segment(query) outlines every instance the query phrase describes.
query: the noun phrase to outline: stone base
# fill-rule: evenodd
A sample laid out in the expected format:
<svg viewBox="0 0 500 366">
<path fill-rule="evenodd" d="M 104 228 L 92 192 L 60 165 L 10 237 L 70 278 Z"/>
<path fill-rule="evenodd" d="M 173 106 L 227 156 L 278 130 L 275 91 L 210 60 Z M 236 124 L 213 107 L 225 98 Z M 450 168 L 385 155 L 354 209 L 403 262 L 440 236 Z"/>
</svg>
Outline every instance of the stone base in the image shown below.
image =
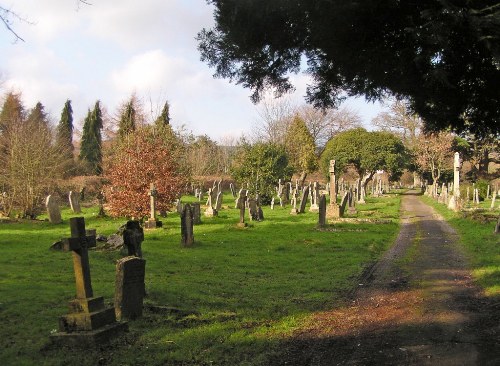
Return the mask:
<svg viewBox="0 0 500 366">
<path fill-rule="evenodd" d="M 209 217 L 214 217 L 218 215 L 218 214 L 217 210 L 212 208 L 208 208 L 204 213 L 204 216 Z"/>
<path fill-rule="evenodd" d="M 353 215 L 357 214 L 357 209 L 354 207 L 349 207 L 347 210 L 348 214 Z"/>
<path fill-rule="evenodd" d="M 326 217 L 329 218 L 337 218 L 341 217 L 340 210 L 340 206 L 334 203 L 335 204 L 329 204 L 326 209 Z"/>
<path fill-rule="evenodd" d="M 237 227 L 243 228 L 248 226 L 247 223 L 239 223 L 238 222 Z"/>
<path fill-rule="evenodd" d="M 67 314 L 59 318 L 59 329 L 64 332 L 87 331 L 95 330 L 99 328 L 103 327 L 116 321 L 115 312 L 113 308 L 109 308 L 89 313 L 85 312 Z"/>
<path fill-rule="evenodd" d="M 316 204 L 312 204 L 309 209 L 310 212 L 319 212 L 319 206 Z"/>
<path fill-rule="evenodd" d="M 144 228 L 147 229 L 154 229 L 162 227 L 162 222 L 157 220 L 152 219 L 148 219 L 144 224 Z"/>
<path fill-rule="evenodd" d="M 291 215 L 297 215 L 299 211 L 297 210 L 299 209 L 293 208 L 292 209 L 290 212 Z"/>
<path fill-rule="evenodd" d="M 57 347 L 64 347 L 85 349 L 86 348 L 97 347 L 124 333 L 124 332 L 128 331 L 128 324 L 125 322 L 120 322 L 107 325 L 97 330 L 74 332 L 61 332 L 50 335 L 51 345 Z"/>
</svg>

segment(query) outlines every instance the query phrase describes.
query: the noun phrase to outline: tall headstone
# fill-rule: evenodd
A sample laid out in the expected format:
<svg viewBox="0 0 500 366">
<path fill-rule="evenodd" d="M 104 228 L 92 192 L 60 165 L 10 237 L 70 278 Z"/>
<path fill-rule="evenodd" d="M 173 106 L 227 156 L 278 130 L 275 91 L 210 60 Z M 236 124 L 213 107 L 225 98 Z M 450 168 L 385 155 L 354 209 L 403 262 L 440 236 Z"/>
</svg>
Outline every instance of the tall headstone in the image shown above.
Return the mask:
<svg viewBox="0 0 500 366">
<path fill-rule="evenodd" d="M 181 217 L 181 244 L 185 247 L 191 247 L 194 243 L 194 237 L 193 228 L 194 222 L 193 217 L 193 213 L 190 205 L 186 204 L 183 209 Z"/>
<path fill-rule="evenodd" d="M 292 208 L 290 212 L 291 215 L 296 215 L 298 214 L 297 203 L 297 193 L 296 189 L 293 189 L 292 194 L 291 202 Z"/>
<path fill-rule="evenodd" d="M 245 204 L 246 196 L 244 196 L 244 194 L 243 190 L 240 190 L 238 200 L 237 206 L 239 209 L 240 214 L 238 226 L 241 227 L 246 227 L 247 225 L 245 222 L 245 214 L 246 208 Z"/>
<path fill-rule="evenodd" d="M 111 308 L 105 308 L 103 297 L 94 297 L 91 281 L 88 249 L 96 246 L 96 236 L 86 236 L 84 217 L 74 217 L 70 219 L 71 237 L 62 241 L 63 251 L 72 251 L 76 288 L 76 298 L 69 303 L 70 313 L 63 316 L 59 319 L 59 332 L 51 335 L 51 339 L 54 344 L 75 347 L 84 347 L 94 346 L 126 330 L 127 325 L 123 323 L 116 323 L 115 310 Z"/>
<path fill-rule="evenodd" d="M 69 200 L 70 206 L 73 212 L 76 213 L 81 213 L 81 210 L 79 202 L 79 194 L 72 191 L 70 191 L 69 194 Z"/>
<path fill-rule="evenodd" d="M 319 186 L 318 182 L 314 182 L 311 194 L 311 205 L 309 211 L 312 212 L 318 212 L 319 208 L 319 204 L 318 206 L 320 196 L 319 195 Z"/>
<path fill-rule="evenodd" d="M 217 216 L 217 209 L 216 211 L 213 207 L 212 199 L 213 199 L 212 195 L 213 195 L 211 187 L 208 192 L 207 208 L 204 213 L 204 215 L 208 217 L 212 217 Z"/>
<path fill-rule="evenodd" d="M 135 319 L 142 316 L 143 308 L 143 300 L 145 293 L 145 268 L 146 260 L 133 256 L 128 256 L 117 261 L 116 268 L 115 291 L 114 303 L 115 313 L 117 320 L 128 319 Z"/>
<path fill-rule="evenodd" d="M 460 198 L 460 154 L 457 152 L 455 152 L 454 157 L 454 167 L 453 171 L 454 173 L 453 188 L 453 195 L 455 199 Z"/>
<path fill-rule="evenodd" d="M 140 225 L 139 221 L 135 220 L 128 220 L 123 231 L 123 242 L 125 247 L 127 248 L 128 256 L 142 257 L 142 249 L 141 247 L 144 240 L 144 232 Z"/>
<path fill-rule="evenodd" d="M 194 203 L 192 204 L 193 216 L 193 223 L 196 225 L 198 225 L 202 223 L 201 220 L 201 210 L 200 203 Z"/>
<path fill-rule="evenodd" d="M 216 211 L 218 212 L 220 211 L 222 207 L 223 195 L 222 191 L 221 191 L 217 194 L 216 201 Z"/>
<path fill-rule="evenodd" d="M 46 205 L 48 217 L 50 222 L 56 224 L 61 223 L 62 221 L 60 208 L 56 198 L 54 196 L 50 195 L 46 197 Z"/>
<path fill-rule="evenodd" d="M 252 221 L 258 221 L 259 218 L 257 204 L 256 200 L 253 198 L 247 199 L 248 205 L 249 216 Z"/>
<path fill-rule="evenodd" d="M 335 173 L 335 160 L 330 160 L 329 172 L 330 174 L 330 203 L 327 208 L 327 218 L 336 218 L 340 217 L 340 213 L 339 206 L 336 201 L 337 201 L 337 189 Z"/>
<path fill-rule="evenodd" d="M 327 204 L 326 201 L 326 197 L 325 195 L 321 195 L 319 200 L 319 204 L 318 213 L 319 213 L 318 220 L 318 226 L 323 227 L 326 225 L 326 208 Z"/>
<path fill-rule="evenodd" d="M 235 197 L 236 199 L 236 194 L 234 186 L 234 185 L 231 181 L 230 186 L 231 193 L 234 199 Z"/>
</svg>

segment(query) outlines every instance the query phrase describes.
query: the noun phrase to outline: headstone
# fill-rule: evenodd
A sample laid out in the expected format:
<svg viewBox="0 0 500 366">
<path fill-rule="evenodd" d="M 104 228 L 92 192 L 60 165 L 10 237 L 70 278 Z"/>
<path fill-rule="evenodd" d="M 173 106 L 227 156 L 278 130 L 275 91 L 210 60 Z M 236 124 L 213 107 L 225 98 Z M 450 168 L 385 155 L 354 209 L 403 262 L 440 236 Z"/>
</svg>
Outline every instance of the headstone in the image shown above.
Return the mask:
<svg viewBox="0 0 500 366">
<path fill-rule="evenodd" d="M 157 193 L 158 193 L 154 184 L 155 183 L 151 183 L 150 186 L 150 190 L 149 194 L 150 198 L 150 216 L 148 220 L 144 223 L 144 227 L 147 229 L 154 229 L 162 226 L 162 222 L 158 220 L 156 220 L 156 201 Z"/>
<path fill-rule="evenodd" d="M 54 344 L 75 347 L 84 347 L 95 346 L 103 342 L 127 329 L 127 325 L 123 323 L 116 323 L 115 312 L 113 308 L 104 308 L 104 297 L 94 297 L 91 283 L 90 268 L 88 254 L 88 249 L 97 245 L 95 236 L 86 236 L 84 217 L 75 217 L 70 219 L 71 237 L 63 240 L 63 251 L 72 251 L 76 288 L 76 298 L 69 303 L 71 313 L 63 316 L 59 319 L 59 332 L 51 335 L 51 339 Z"/>
<path fill-rule="evenodd" d="M 125 228 L 123 232 L 123 245 L 127 248 L 128 256 L 142 257 L 142 251 L 141 246 L 144 239 L 144 232 L 139 222 L 135 220 L 131 220 L 126 222 Z"/>
<path fill-rule="evenodd" d="M 216 209 L 218 213 L 221 209 L 222 208 L 223 194 L 224 193 L 220 192 L 217 194 L 216 203 Z"/>
<path fill-rule="evenodd" d="M 356 214 L 357 212 L 355 205 L 356 205 L 356 199 L 355 194 L 351 189 L 348 193 L 348 213 L 352 215 Z"/>
<path fill-rule="evenodd" d="M 128 256 L 117 261 L 116 268 L 115 291 L 114 303 L 115 313 L 117 320 L 128 319 L 135 319 L 142 316 L 143 308 L 143 300 L 145 293 L 145 268 L 146 260 L 133 256 Z"/>
<path fill-rule="evenodd" d="M 494 233 L 496 234 L 500 234 L 500 214 L 499 217 L 497 221 L 497 224 L 496 224 Z"/>
<path fill-rule="evenodd" d="M 54 196 L 50 195 L 46 197 L 46 205 L 48 217 L 50 222 L 56 224 L 58 224 L 62 222 L 61 213 L 57 200 Z"/>
<path fill-rule="evenodd" d="M 183 205 L 180 198 L 176 200 L 176 209 L 177 213 L 182 214 L 183 209 Z"/>
<path fill-rule="evenodd" d="M 318 182 L 314 182 L 311 194 L 311 205 L 309 211 L 312 212 L 318 212 L 319 208 L 319 197 L 320 199 L 319 192 L 319 186 Z"/>
<path fill-rule="evenodd" d="M 70 206 L 73 212 L 76 213 L 81 213 L 81 209 L 80 207 L 78 194 L 72 191 L 70 191 L 69 194 L 69 200 Z"/>
<path fill-rule="evenodd" d="M 339 209 L 339 217 L 343 217 L 345 212 L 346 207 L 348 203 L 349 197 L 349 192 L 347 191 L 345 191 L 343 195 Z"/>
<path fill-rule="evenodd" d="M 85 199 L 85 194 L 86 188 L 84 187 L 82 187 L 79 193 L 80 197 L 79 196 L 81 202 L 82 201 Z"/>
<path fill-rule="evenodd" d="M 104 208 L 105 196 L 104 191 L 101 190 L 98 194 L 97 196 L 99 207 L 98 217 L 105 217 L 106 215 Z"/>
<path fill-rule="evenodd" d="M 241 190 L 240 189 L 238 200 L 237 207 L 238 205 L 239 211 L 240 213 L 238 226 L 241 227 L 246 227 L 247 225 L 245 222 L 245 213 L 246 209 L 245 204 L 246 196 L 243 195 L 243 191 Z"/>
<path fill-rule="evenodd" d="M 271 210 L 274 210 L 275 198 L 276 197 L 272 197 L 270 206 Z"/>
<path fill-rule="evenodd" d="M 291 202 L 292 208 L 290 212 L 291 215 L 296 215 L 298 214 L 297 203 L 297 192 L 295 189 L 292 191 L 292 195 Z"/>
<path fill-rule="evenodd" d="M 252 198 L 251 198 L 246 201 L 248 201 L 248 205 L 249 215 L 250 219 L 254 221 L 258 221 L 258 212 L 256 200 Z"/>
<path fill-rule="evenodd" d="M 257 193 L 256 197 L 257 215 L 257 221 L 263 221 L 264 219 L 263 211 L 262 209 L 260 197 Z"/>
<path fill-rule="evenodd" d="M 230 186 L 231 193 L 234 199 L 235 197 L 236 199 L 236 194 L 234 186 L 234 185 L 231 181 Z"/>
<path fill-rule="evenodd" d="M 207 208 L 204 213 L 205 216 L 208 217 L 212 217 L 217 216 L 217 209 L 216 211 L 213 207 L 212 200 L 212 189 L 209 189 L 208 193 Z M 215 185 L 215 182 L 214 183 Z"/>
<path fill-rule="evenodd" d="M 303 191 L 299 208 L 299 213 L 304 213 L 305 211 L 305 207 L 307 202 L 307 198 L 309 194 L 309 188 L 310 187 L 306 186 Z"/>
<path fill-rule="evenodd" d="M 460 198 L 460 154 L 457 152 L 455 152 L 454 157 L 454 166 L 453 173 L 454 171 L 453 191 L 453 195 L 455 199 Z"/>
<path fill-rule="evenodd" d="M 330 160 L 329 170 L 330 176 L 330 204 L 336 204 L 337 198 L 337 190 L 335 172 L 335 167 L 336 161 L 334 160 Z"/>
<path fill-rule="evenodd" d="M 326 201 L 326 197 L 325 195 L 321 195 L 319 200 L 319 204 L 318 213 L 319 213 L 318 226 L 323 227 L 326 225 L 326 208 L 327 204 Z"/>
<path fill-rule="evenodd" d="M 181 216 L 181 244 L 185 247 L 190 247 L 193 245 L 194 241 L 193 224 L 194 226 L 193 212 L 190 205 L 186 204 L 183 209 Z"/>
<path fill-rule="evenodd" d="M 193 218 L 193 223 L 196 225 L 201 224 L 201 210 L 200 203 L 194 203 L 192 204 Z"/>
</svg>

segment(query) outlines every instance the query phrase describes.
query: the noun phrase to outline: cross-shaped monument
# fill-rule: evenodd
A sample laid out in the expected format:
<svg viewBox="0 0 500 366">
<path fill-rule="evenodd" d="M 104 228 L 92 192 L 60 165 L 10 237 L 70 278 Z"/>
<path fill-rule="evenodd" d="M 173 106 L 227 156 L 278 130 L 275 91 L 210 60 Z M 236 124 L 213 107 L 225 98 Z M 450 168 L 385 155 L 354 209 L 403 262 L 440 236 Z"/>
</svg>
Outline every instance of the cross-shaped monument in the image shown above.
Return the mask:
<svg viewBox="0 0 500 366">
<path fill-rule="evenodd" d="M 158 192 L 156 188 L 154 183 L 151 183 L 150 186 L 149 197 L 150 195 L 150 216 L 148 220 L 144 223 L 144 228 L 149 229 L 154 229 L 162 226 L 162 222 L 158 220 L 156 220 L 156 198 L 158 194 Z"/>
<path fill-rule="evenodd" d="M 337 203 L 337 188 L 335 172 L 335 168 L 336 160 L 330 160 L 329 170 L 330 176 L 330 203 L 327 208 L 327 212 L 326 214 L 328 218 L 336 218 L 340 217 L 340 211 L 339 206 Z"/>
<path fill-rule="evenodd" d="M 115 312 L 113 308 L 105 309 L 103 297 L 94 297 L 91 282 L 88 249 L 96 246 L 96 235 L 86 236 L 84 217 L 75 217 L 70 219 L 71 238 L 62 239 L 63 251 L 72 251 L 76 288 L 76 298 L 69 302 L 70 313 L 59 318 L 59 332 L 51 335 L 53 344 L 78 347 L 86 347 L 99 344 L 120 333 L 127 328 L 126 323 L 116 323 Z"/>
</svg>

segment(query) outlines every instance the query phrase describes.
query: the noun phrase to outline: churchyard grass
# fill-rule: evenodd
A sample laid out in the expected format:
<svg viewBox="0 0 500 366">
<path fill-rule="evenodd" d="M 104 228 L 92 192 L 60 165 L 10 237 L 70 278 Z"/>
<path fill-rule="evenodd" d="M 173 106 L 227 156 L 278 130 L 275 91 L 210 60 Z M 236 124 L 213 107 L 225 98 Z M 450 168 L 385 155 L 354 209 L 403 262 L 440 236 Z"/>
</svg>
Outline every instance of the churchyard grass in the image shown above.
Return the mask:
<svg viewBox="0 0 500 366">
<path fill-rule="evenodd" d="M 307 211 L 303 215 L 290 216 L 290 206 L 283 209 L 276 205 L 274 210 L 264 206 L 264 222 L 251 222 L 246 215 L 247 228 L 238 228 L 239 210 L 235 209 L 233 196 L 226 195 L 218 218 L 202 218 L 203 223 L 194 227 L 195 244 L 191 249 L 180 246 L 180 218 L 175 212 L 162 219 L 164 228 L 146 231 L 142 247 L 146 265 L 146 310 L 143 317 L 129 323 L 130 332 L 101 350 L 79 351 L 47 348 L 49 334 L 56 330 L 59 316 L 68 313 L 67 304 L 74 296 L 75 288 L 71 253 L 48 250 L 52 242 L 69 236 L 69 216 L 85 216 L 86 228 L 96 228 L 98 234 L 108 235 L 115 232 L 125 219 L 97 218 L 98 207 L 82 208 L 82 215 L 75 215 L 67 208 L 62 210 L 63 224 L 53 224 L 43 221 L 0 222 L 0 365 L 58 365 L 62 364 L 165 365 L 171 364 L 196 365 L 262 365 L 279 347 L 280 342 L 296 328 L 307 314 L 343 304 L 347 294 L 359 284 L 357 280 L 365 268 L 390 246 L 398 232 L 400 196 L 392 194 L 388 197 L 368 198 L 367 204 L 358 207 L 357 217 L 371 219 L 379 222 L 339 222 L 320 231 L 316 227 L 318 215 Z M 123 256 L 117 251 L 109 252 L 98 250 L 90 250 L 91 277 L 95 296 L 103 296 L 109 307 L 113 300 L 116 260 Z M 183 310 L 179 312 L 164 309 L 153 313 L 150 306 L 163 306 Z M 194 197 L 186 197 L 182 202 L 195 201 Z"/>
<path fill-rule="evenodd" d="M 464 247 L 472 265 L 474 278 L 485 289 L 486 295 L 500 297 L 500 235 L 494 234 L 494 230 L 500 211 L 498 207 L 493 210 L 489 210 L 491 200 L 482 201 L 480 204 L 483 210 L 476 212 L 456 213 L 450 210 L 443 204 L 438 203 L 434 200 L 428 197 L 421 197 L 425 202 L 433 206 L 454 228 L 461 238 L 461 242 Z"/>
</svg>

